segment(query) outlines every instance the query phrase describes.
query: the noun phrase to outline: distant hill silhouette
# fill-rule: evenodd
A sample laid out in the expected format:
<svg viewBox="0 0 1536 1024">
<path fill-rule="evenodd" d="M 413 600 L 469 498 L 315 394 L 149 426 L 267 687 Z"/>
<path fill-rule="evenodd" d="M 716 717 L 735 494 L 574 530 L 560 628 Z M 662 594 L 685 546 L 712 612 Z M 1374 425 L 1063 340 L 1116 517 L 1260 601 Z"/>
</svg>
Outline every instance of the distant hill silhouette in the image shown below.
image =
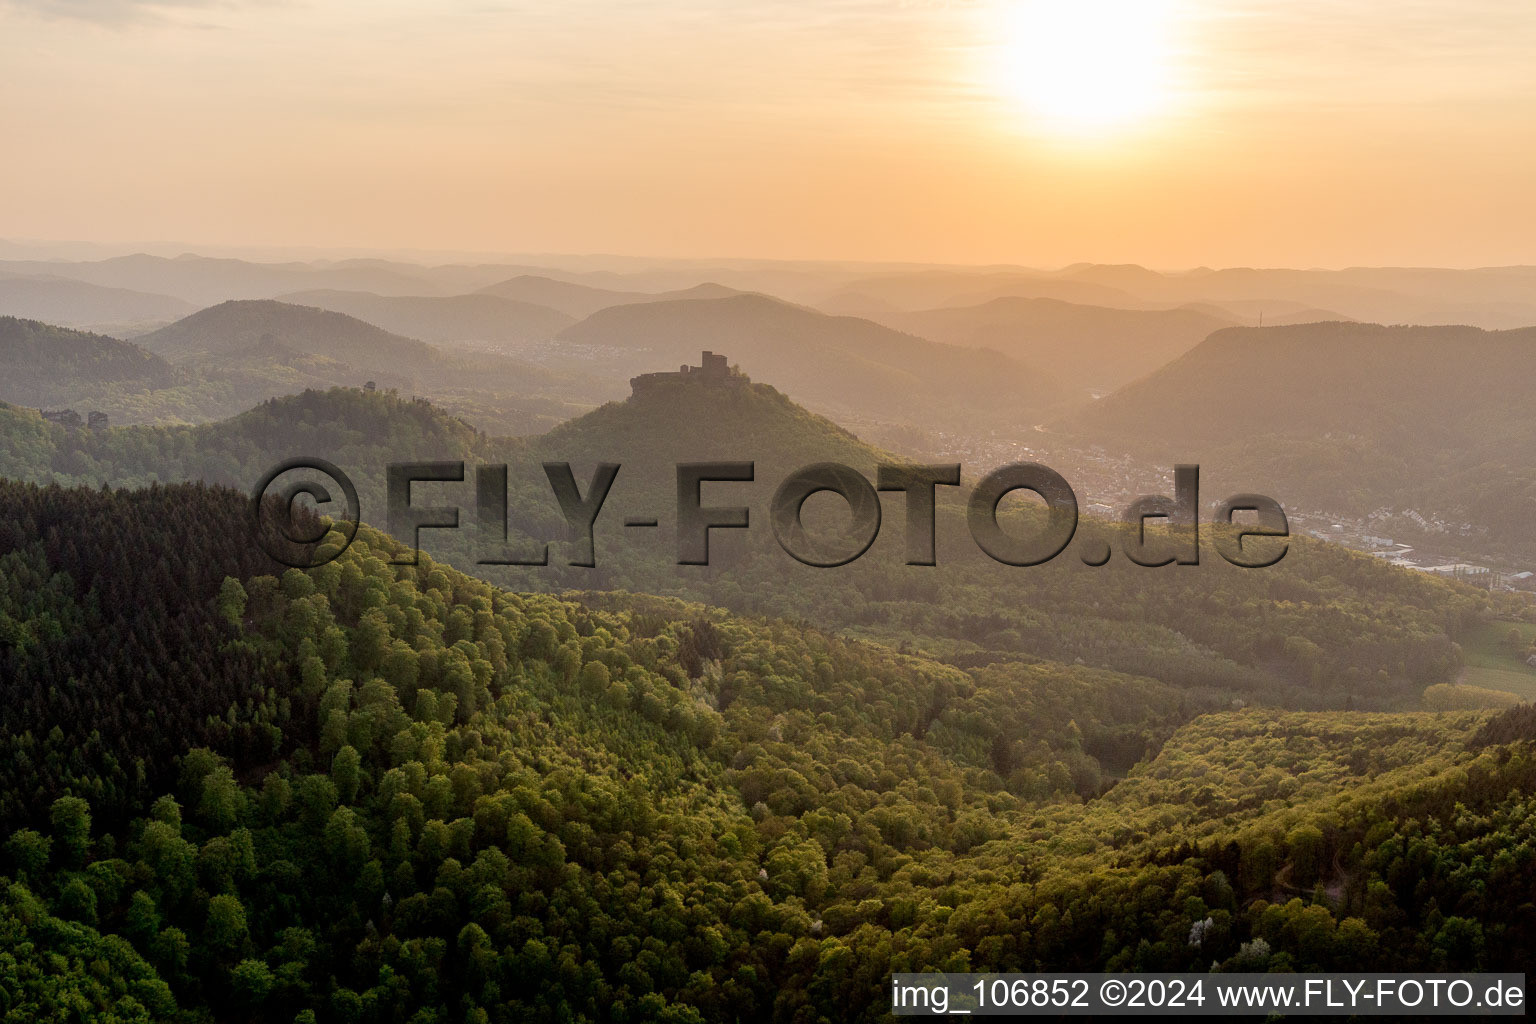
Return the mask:
<svg viewBox="0 0 1536 1024">
<path fill-rule="evenodd" d="M 950 344 L 991 348 L 1044 370 L 1075 388 L 1104 392 L 1139 378 L 1189 350 L 1217 329 L 1233 325 L 1235 319 L 1192 309 L 1136 310 L 1080 305 L 1047 298 L 999 298 L 976 306 L 952 307 L 909 313 L 874 314 L 871 318 L 892 327 Z"/>
<path fill-rule="evenodd" d="M 232 299 L 265 298 L 298 290 L 323 288 L 369 291 L 384 294 L 424 294 L 443 293 L 426 268 L 369 261 L 348 261 L 341 263 L 267 263 L 187 254 L 174 258 L 138 254 L 102 260 L 64 263 L 38 260 L 0 262 L 0 273 L 58 276 L 105 286 L 173 296 L 200 306 Z"/>
<path fill-rule="evenodd" d="M 518 346 L 549 339 L 577 320 L 572 316 L 548 307 L 486 293 L 450 296 L 383 296 L 372 293 L 323 290 L 292 293 L 280 297 L 283 302 L 320 308 L 349 315 L 394 333 L 437 343 L 482 342 L 500 346 Z"/>
<path fill-rule="evenodd" d="M 1245 326 L 1276 326 L 1325 322 L 1348 322 L 1356 319 L 1333 310 L 1320 308 L 1303 303 L 1286 300 L 1247 299 L 1228 299 L 1218 302 L 1190 302 L 1176 308 L 1201 312 Z"/>
<path fill-rule="evenodd" d="M 614 393 L 616 388 L 489 353 L 448 352 L 418 340 L 397 335 L 345 314 L 270 300 L 236 300 L 210 307 L 136 340 L 178 366 L 229 387 L 245 408 L 266 397 L 337 386 L 358 386 L 371 379 L 379 388 L 396 388 L 407 394 L 429 395 L 447 407 L 471 416 L 485 427 L 502 433 L 529 432 L 549 427 Z"/>
<path fill-rule="evenodd" d="M 242 354 L 252 348 L 278 346 L 298 352 L 357 365 L 361 368 L 389 368 L 397 374 L 433 366 L 442 356 L 426 343 L 389 332 L 345 314 L 269 300 L 231 300 L 196 313 L 137 339 L 141 345 L 174 361 Z"/>
<path fill-rule="evenodd" d="M 1256 319 L 1260 307 L 1275 311 L 1266 324 L 1293 320 L 1299 311 L 1314 310 L 1325 315 L 1307 315 L 1308 320 L 1326 319 L 1328 310 L 1343 318 L 1387 323 L 1440 324 L 1465 323 L 1489 329 L 1536 325 L 1536 268 L 1516 266 L 1469 269 L 1419 268 L 1350 268 L 1334 270 L 1241 267 L 1164 272 L 1136 265 L 1077 264 L 1060 270 L 942 268 L 871 276 L 846 282 L 817 304 L 847 312 L 874 312 L 893 308 L 911 311 L 947 306 L 971 306 L 998 298 L 1052 298 L 1081 304 L 1133 309 L 1166 309 L 1198 302 L 1221 305 Z"/>
<path fill-rule="evenodd" d="M 1126 308 L 1144 308 L 1150 305 L 1146 300 L 1121 288 L 1095 282 L 1058 279 L 1040 272 L 1018 271 L 970 271 L 958 269 L 937 269 L 925 271 L 885 274 L 857 280 L 836 291 L 817 305 L 852 312 L 863 309 L 870 312 L 895 309 L 914 311 L 943 306 L 971 306 L 1001 297 L 1022 298 L 1053 298 L 1061 301 Z"/>
<path fill-rule="evenodd" d="M 706 283 L 686 289 L 655 293 L 613 290 L 535 275 L 521 275 L 481 289 L 478 294 L 492 295 L 556 309 L 574 317 L 584 317 L 605 308 L 617 305 L 693 299 L 710 299 L 739 294 L 737 290 L 722 285 Z"/>
<path fill-rule="evenodd" d="M 837 317 L 763 296 L 741 295 L 722 299 L 660 302 L 607 308 L 561 333 L 560 341 L 595 359 L 588 349 L 597 348 L 618 367 L 634 372 L 668 368 L 695 359 L 702 348 L 725 353 L 757 379 L 771 381 L 799 403 L 845 422 L 921 422 L 923 426 L 1017 424 L 1068 399 L 1068 392 L 1050 377 L 995 352 L 940 344 L 855 317 Z"/>
<path fill-rule="evenodd" d="M 1536 325 L 1536 266 L 1474 268 L 1355 267 L 1336 270 L 1238 267 L 1161 271 L 1135 265 L 1078 264 L 1054 271 L 1019 267 L 923 267 L 760 261 L 618 261 L 599 258 L 561 258 L 554 267 L 522 262 L 431 265 L 384 259 L 361 259 L 267 262 L 186 254 L 172 258 L 142 254 L 94 260 L 0 259 L 0 276 L 59 278 L 170 297 L 202 307 L 231 299 L 273 298 L 302 291 L 341 290 L 392 296 L 450 296 L 483 289 L 502 296 L 554 308 L 578 318 L 615 303 L 717 297 L 734 289 L 782 295 L 830 312 L 861 315 L 979 304 L 997 298 L 1051 298 L 1080 304 L 1132 309 L 1172 308 L 1193 303 L 1212 303 L 1236 310 L 1256 304 L 1267 307 L 1266 323 L 1279 323 L 1301 310 L 1333 311 L 1338 317 L 1387 323 L 1468 324 L 1492 329 Z M 85 321 L 36 308 L 0 311 L 93 326 L 118 322 L 111 318 Z M 125 324 L 169 318 L 123 318 Z M 21 256 L 29 250 L 13 246 L 6 250 Z"/>
<path fill-rule="evenodd" d="M 1180 304 L 1189 302 L 1248 303 L 1254 300 L 1299 304 L 1322 310 L 1335 310 L 1349 318 L 1388 323 L 1438 324 L 1463 323 L 1492 329 L 1536 325 L 1536 267 L 1495 267 L 1471 269 L 1360 267 L 1337 270 L 1306 270 L 1275 268 L 1207 268 L 1164 274 L 1137 267 L 1085 265 L 1060 272 L 1064 278 L 1081 283 L 1124 288 L 1158 304 Z"/>
<path fill-rule="evenodd" d="M 73 327 L 116 327 L 143 324 L 153 327 L 193 312 L 195 308 L 192 304 L 171 296 L 92 284 L 60 277 L 0 277 L 0 314 Z"/>
</svg>

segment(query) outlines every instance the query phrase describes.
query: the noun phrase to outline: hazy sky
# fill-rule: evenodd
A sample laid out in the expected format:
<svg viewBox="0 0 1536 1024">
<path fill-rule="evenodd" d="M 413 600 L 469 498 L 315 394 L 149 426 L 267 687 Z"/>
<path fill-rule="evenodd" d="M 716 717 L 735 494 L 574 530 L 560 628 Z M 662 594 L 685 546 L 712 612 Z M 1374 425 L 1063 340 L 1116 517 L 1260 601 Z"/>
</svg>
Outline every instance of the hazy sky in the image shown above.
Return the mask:
<svg viewBox="0 0 1536 1024">
<path fill-rule="evenodd" d="M 1159 265 L 1536 264 L 1536 0 L 744 0 L 473 2 L 414 0 L 0 0 L 0 237 L 723 256 L 896 259 L 1053 265 L 1083 260 Z"/>
</svg>

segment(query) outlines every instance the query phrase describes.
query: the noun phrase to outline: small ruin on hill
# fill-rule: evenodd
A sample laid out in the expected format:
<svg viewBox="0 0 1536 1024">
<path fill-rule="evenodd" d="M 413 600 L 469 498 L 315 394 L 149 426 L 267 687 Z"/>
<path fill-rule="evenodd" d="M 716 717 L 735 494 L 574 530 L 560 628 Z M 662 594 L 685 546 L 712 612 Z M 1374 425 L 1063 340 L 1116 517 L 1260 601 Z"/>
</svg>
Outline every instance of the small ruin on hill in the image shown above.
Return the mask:
<svg viewBox="0 0 1536 1024">
<path fill-rule="evenodd" d="M 631 379 L 632 395 L 638 397 L 659 392 L 675 386 L 722 388 L 737 388 L 749 383 L 747 376 L 730 368 L 727 356 L 706 350 L 702 352 L 701 366 L 682 365 L 676 372 L 656 372 L 639 375 Z"/>
</svg>

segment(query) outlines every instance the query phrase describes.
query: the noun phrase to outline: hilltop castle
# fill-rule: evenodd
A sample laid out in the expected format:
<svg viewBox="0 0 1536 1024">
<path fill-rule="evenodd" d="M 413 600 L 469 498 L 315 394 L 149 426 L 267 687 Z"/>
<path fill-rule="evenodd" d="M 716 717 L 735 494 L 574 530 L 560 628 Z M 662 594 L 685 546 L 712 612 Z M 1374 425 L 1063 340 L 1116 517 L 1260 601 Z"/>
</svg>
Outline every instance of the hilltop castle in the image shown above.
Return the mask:
<svg viewBox="0 0 1536 1024">
<path fill-rule="evenodd" d="M 718 388 L 737 388 L 749 383 L 746 375 L 732 370 L 725 355 L 706 350 L 702 352 L 701 366 L 682 365 L 676 372 L 657 372 L 644 374 L 631 378 L 632 396 L 637 397 L 647 394 L 653 394 L 662 389 L 677 384 L 692 386 Z"/>
</svg>

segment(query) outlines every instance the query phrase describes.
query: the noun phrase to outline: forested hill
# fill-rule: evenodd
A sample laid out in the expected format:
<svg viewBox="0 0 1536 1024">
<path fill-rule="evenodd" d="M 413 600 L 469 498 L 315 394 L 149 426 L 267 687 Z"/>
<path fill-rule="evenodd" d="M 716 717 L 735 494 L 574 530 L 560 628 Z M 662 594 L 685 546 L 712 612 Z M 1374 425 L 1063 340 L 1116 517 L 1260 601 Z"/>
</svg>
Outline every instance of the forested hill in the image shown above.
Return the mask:
<svg viewBox="0 0 1536 1024">
<path fill-rule="evenodd" d="M 1239 438 L 1268 435 L 1301 438 L 1341 435 L 1368 438 L 1394 454 L 1464 445 L 1479 451 L 1499 442 L 1529 445 L 1536 440 L 1536 415 L 1531 415 L 1527 383 L 1536 372 L 1536 329 L 1487 331 L 1471 327 L 1409 327 L 1337 322 L 1260 328 L 1231 328 L 1217 332 L 1177 360 L 1076 415 L 1072 423 L 1085 432 L 1129 443 L 1215 447 Z"/>
<path fill-rule="evenodd" d="M 0 317 L 0 366 L 5 367 L 0 377 L 0 401 L 36 407 L 47 407 L 70 400 L 84 388 L 122 382 L 145 388 L 170 387 L 176 374 L 167 362 L 139 346 L 110 337 L 12 317 Z"/>
<path fill-rule="evenodd" d="M 842 461 L 871 474 L 877 462 L 894 460 L 825 418 L 809 413 L 766 384 L 749 384 L 735 389 L 688 388 L 607 404 L 546 434 L 520 439 L 491 437 L 430 403 L 380 391 L 337 388 L 268 400 L 248 412 L 217 423 L 179 427 L 135 427 L 105 431 L 72 431 L 45 422 L 31 410 L 0 406 L 0 432 L 12 454 L 0 467 L 9 476 L 43 482 L 137 486 L 155 481 L 196 480 L 248 489 L 273 464 L 296 455 L 317 456 L 336 463 L 357 479 L 368 517 L 382 519 L 384 467 L 391 461 L 456 460 L 515 465 L 514 497 L 524 497 L 537 526 L 558 525 L 558 507 L 545 500 L 541 461 L 570 461 L 584 475 L 598 462 L 621 462 L 624 486 L 675 501 L 676 462 L 727 459 L 757 461 L 765 474 L 756 489 L 764 502 L 780 476 L 814 461 Z"/>
<path fill-rule="evenodd" d="M 1075 661 L 1163 679 L 1190 691 L 1304 707 L 1415 707 L 1423 688 L 1454 677 L 1462 659 L 1453 641 L 1476 620 L 1487 602 L 1468 591 L 1388 567 L 1338 548 L 1296 537 L 1282 562 L 1259 572 L 1230 567 L 1207 545 L 1200 565 L 1154 570 L 1132 565 L 1118 554 L 1102 569 L 1084 566 L 1073 548 L 1047 565 L 1022 568 L 997 564 L 977 549 L 964 520 L 962 499 L 982 470 L 966 466 L 963 487 L 940 490 L 934 567 L 905 565 L 902 498 L 887 494 L 880 536 L 864 557 L 831 570 L 800 565 L 779 548 L 766 515 L 772 494 L 789 472 L 813 462 L 840 461 L 872 478 L 875 463 L 896 461 L 768 388 L 756 385 L 741 392 L 681 388 L 604 407 L 510 452 L 511 524 L 536 538 L 557 540 L 564 535 L 538 461 L 570 460 L 583 486 L 598 460 L 622 464 L 595 532 L 597 568 L 569 568 L 557 543 L 550 566 L 522 570 L 481 565 L 466 531 L 431 541 L 441 555 L 494 582 L 520 590 L 566 586 L 667 594 L 735 609 L 837 626 L 966 665 L 1035 658 Z M 748 506 L 754 528 L 713 532 L 709 568 L 675 565 L 675 463 L 707 459 L 751 459 L 757 465 L 753 482 L 712 484 L 706 503 Z M 1083 520 L 1081 543 L 1104 539 L 1119 547 L 1124 535 L 1101 521 Z M 626 515 L 659 513 L 661 529 L 644 535 L 622 525 Z M 837 527 L 834 512 L 809 526 Z"/>
<path fill-rule="evenodd" d="M 888 494 L 886 523 L 868 554 L 835 570 L 802 566 L 779 548 L 767 518 L 768 501 L 787 472 L 812 462 L 844 461 L 868 474 L 880 455 L 831 423 L 807 412 L 764 385 L 742 390 L 685 389 L 679 394 L 607 406 L 551 434 L 522 441 L 488 438 L 423 402 L 344 388 L 275 400 L 229 422 L 197 427 L 71 431 L 42 422 L 33 411 L 0 409 L 7 447 L 0 451 L 0 469 L 25 479 L 89 485 L 199 479 L 247 490 L 275 463 L 301 454 L 329 459 L 355 479 L 368 522 L 384 518 L 384 468 L 391 461 L 466 461 L 465 483 L 439 486 L 437 493 L 460 507 L 463 529 L 422 532 L 428 550 L 497 584 L 518 590 L 615 589 L 680 597 L 750 613 L 792 617 L 914 648 L 963 666 L 1047 658 L 1153 677 L 1195 694 L 1300 707 L 1400 708 L 1417 706 L 1425 687 L 1453 681 L 1463 661 L 1455 640 L 1479 621 L 1489 602 L 1472 591 L 1392 568 L 1328 545 L 1295 538 L 1281 563 L 1263 570 L 1233 569 L 1207 545 L 1200 565 L 1143 569 L 1118 555 L 1102 568 L 1084 566 L 1074 548 L 1047 565 L 1024 568 L 997 564 L 975 547 L 957 502 L 944 503 L 937 522 L 938 567 L 905 565 L 902 497 Z M 754 482 L 711 484 L 705 502 L 750 507 L 752 529 L 713 531 L 710 567 L 678 566 L 675 538 L 676 463 L 717 458 L 755 460 L 759 472 Z M 559 509 L 541 464 L 568 460 L 584 493 L 599 460 L 622 464 L 596 528 L 595 568 L 572 566 Z M 550 565 L 521 570 L 477 563 L 487 553 L 476 529 L 474 466 L 508 465 L 510 532 L 520 548 L 550 540 Z M 1102 523 L 1084 521 L 1081 543 L 1122 540 Z M 657 516 L 660 527 L 644 533 L 622 525 L 627 516 Z"/>
<path fill-rule="evenodd" d="M 1348 323 L 1220 330 L 1180 359 L 1056 425 L 1090 442 L 1152 458 L 1199 456 L 1201 465 L 1269 494 L 1287 506 L 1358 516 L 1387 512 L 1372 529 L 1438 551 L 1451 546 L 1473 558 L 1536 564 L 1527 510 L 1536 499 L 1536 403 L 1531 402 L 1529 382 L 1536 376 L 1536 328 L 1490 332 L 1471 327 L 1411 327 Z M 1444 524 L 1425 533 L 1409 511 Z"/>
<path fill-rule="evenodd" d="M 584 472 L 599 461 L 619 461 L 629 466 L 624 478 L 655 483 L 673 501 L 675 462 L 704 459 L 758 459 L 768 471 L 783 473 L 813 461 L 842 460 L 869 470 L 884 456 L 832 422 L 803 410 L 767 385 L 752 384 L 736 390 L 688 388 L 679 393 L 612 403 L 543 435 L 522 439 L 491 437 L 428 402 L 353 388 L 335 388 L 268 400 L 248 412 L 217 423 L 176 427 L 139 426 L 105 431 L 73 431 L 46 422 L 33 410 L 0 406 L 0 431 L 10 455 L 0 458 L 0 470 L 11 477 L 46 482 L 137 486 L 155 481 L 198 480 L 247 489 L 274 463 L 300 454 L 334 461 L 357 478 L 367 506 L 382 518 L 384 468 L 390 461 L 447 460 L 514 463 L 520 471 L 536 470 L 535 486 L 546 487 L 538 462 L 551 459 L 574 462 Z M 542 518 L 558 517 L 558 508 L 540 500 Z"/>
<path fill-rule="evenodd" d="M 0 904 L 0 1000 L 12 1018 L 211 1021 L 882 1020 L 892 970 L 1473 970 L 1526 961 L 1536 952 L 1529 901 L 1493 896 L 1531 891 L 1536 750 L 1529 716 L 1222 713 L 1197 720 L 1103 798 L 1084 803 L 1072 789 L 1106 755 L 1188 712 L 1188 696 L 1164 684 L 1071 665 L 1006 665 L 970 672 L 822 633 L 652 597 L 516 595 L 434 563 L 389 567 L 395 544 L 367 527 L 341 558 L 318 570 L 267 575 L 239 549 L 244 497 L 190 486 L 137 492 L 49 491 L 8 483 L 1 491 L 0 649 L 12 669 L 3 679 L 6 793 Z M 130 635 L 164 643 L 137 662 L 106 641 Z"/>
<path fill-rule="evenodd" d="M 52 799 L 67 791 L 90 799 L 105 822 L 118 822 L 167 780 L 172 760 L 190 747 L 219 737 L 238 756 L 274 750 L 266 725 L 254 720 L 226 729 L 225 712 L 291 689 L 286 668 L 254 650 L 231 646 L 232 630 L 217 612 L 223 580 L 282 570 L 252 540 L 245 497 L 191 485 L 118 492 L 41 488 L 0 479 L 0 726 L 8 765 L 0 792 L 0 826 L 40 819 Z"/>
<path fill-rule="evenodd" d="M 872 447 L 830 419 L 810 412 L 767 383 L 750 383 L 740 387 L 674 386 L 636 395 L 622 402 L 613 402 L 527 441 L 528 447 L 542 458 L 559 458 L 571 461 L 613 461 L 620 457 L 647 470 L 668 469 L 681 460 L 760 460 L 784 472 L 813 461 L 838 461 L 870 471 L 880 461 L 895 461 L 896 457 Z"/>
<path fill-rule="evenodd" d="M 424 401 L 403 399 L 390 393 L 337 388 L 267 400 L 247 412 L 217 423 L 174 427 L 136 426 L 99 431 L 70 430 L 44 421 L 32 410 L 0 406 L 0 432 L 9 442 L 9 460 L 0 463 L 6 475 L 18 479 L 88 485 L 141 486 L 158 481 L 201 481 L 248 490 L 275 463 L 298 455 L 326 458 L 359 475 L 361 485 L 371 487 L 369 507 L 382 515 L 383 468 L 390 460 L 461 459 L 488 451 L 488 439 L 476 429 Z"/>
<path fill-rule="evenodd" d="M 35 322 L 0 317 L 0 355 L 11 372 L 0 384 L 0 400 L 28 406 L 66 406 L 108 413 L 114 424 L 172 424 L 206 422 L 235 415 L 266 399 L 317 388 L 360 387 L 367 382 L 411 396 L 424 395 L 498 434 L 535 433 L 586 411 L 616 394 L 616 382 L 592 378 L 584 369 L 553 371 L 468 345 L 447 351 L 337 312 L 267 300 L 230 301 L 199 311 L 130 342 Z M 484 296 L 465 297 L 466 337 L 481 335 L 472 322 L 498 316 L 484 305 L 518 307 L 513 303 Z M 543 337 L 569 319 L 548 310 L 532 315 L 548 327 L 528 328 Z M 427 315 L 406 299 L 403 318 Z M 500 326 L 514 334 L 523 329 L 503 318 Z"/>
</svg>

